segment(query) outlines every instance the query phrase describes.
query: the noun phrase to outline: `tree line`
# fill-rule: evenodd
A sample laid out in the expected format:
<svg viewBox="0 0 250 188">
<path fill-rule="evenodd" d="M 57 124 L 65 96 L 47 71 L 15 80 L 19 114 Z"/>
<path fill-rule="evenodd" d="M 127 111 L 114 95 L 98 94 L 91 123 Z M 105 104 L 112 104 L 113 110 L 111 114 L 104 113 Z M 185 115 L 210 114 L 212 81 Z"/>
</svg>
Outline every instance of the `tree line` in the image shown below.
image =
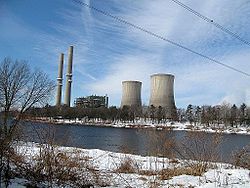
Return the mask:
<svg viewBox="0 0 250 188">
<path fill-rule="evenodd" d="M 239 106 L 238 106 L 234 104 L 232 105 L 228 103 L 222 103 L 224 104 L 214 106 L 208 105 L 200 106 L 196 106 L 189 104 L 186 109 L 183 109 L 179 110 L 179 115 L 180 121 L 188 121 L 192 124 L 196 125 L 197 123 L 202 124 L 207 126 L 214 125 L 218 125 L 223 124 L 227 126 L 248 125 L 250 124 L 250 107 L 249 107 L 244 103 L 243 103 Z"/>
<path fill-rule="evenodd" d="M 112 106 L 108 108 L 103 107 L 97 108 L 70 107 L 64 106 L 59 107 L 46 105 L 45 107 L 41 108 L 32 108 L 26 112 L 26 116 L 32 118 L 47 117 L 57 119 L 59 118 L 64 119 L 68 119 L 72 120 L 77 119 L 84 119 L 88 120 L 93 119 L 100 119 L 104 121 L 109 121 L 114 122 L 118 121 L 125 122 L 135 122 L 139 120 L 142 120 L 153 123 L 165 123 L 171 121 L 176 121 L 184 123 L 188 121 L 191 125 L 195 125 L 202 124 L 208 126 L 224 124 L 228 126 L 243 125 L 250 125 L 250 108 L 244 103 L 239 106 L 233 105 L 226 103 L 219 105 L 211 106 L 209 105 L 197 106 L 189 104 L 186 109 L 183 108 L 175 109 L 169 112 L 166 108 L 150 106 L 149 107 L 145 106 L 140 108 L 138 107 L 133 107 L 125 106 L 122 108 L 117 108 L 116 106 Z"/>
</svg>

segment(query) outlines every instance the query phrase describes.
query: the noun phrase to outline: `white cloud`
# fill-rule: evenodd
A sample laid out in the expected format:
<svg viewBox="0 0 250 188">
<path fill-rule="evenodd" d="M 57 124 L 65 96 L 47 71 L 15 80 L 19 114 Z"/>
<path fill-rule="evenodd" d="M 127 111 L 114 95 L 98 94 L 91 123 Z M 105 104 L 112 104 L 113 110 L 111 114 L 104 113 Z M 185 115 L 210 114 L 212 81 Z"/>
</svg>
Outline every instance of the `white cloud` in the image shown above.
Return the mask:
<svg viewBox="0 0 250 188">
<path fill-rule="evenodd" d="M 161 66 L 159 64 L 157 59 L 154 55 L 146 57 L 144 56 L 140 57 L 139 55 L 137 56 L 126 56 L 116 59 L 116 63 L 109 65 L 109 72 L 105 75 L 103 75 L 103 79 L 97 81 L 89 84 L 90 91 L 100 94 L 108 94 L 110 97 L 111 103 L 118 105 L 117 101 L 120 101 L 122 85 L 122 81 L 127 80 L 137 80 L 143 82 L 142 86 L 143 100 L 147 105 L 147 101 L 149 90 L 149 75 L 150 75 L 161 70 Z"/>
<path fill-rule="evenodd" d="M 160 0 L 152 1 L 143 1 L 137 2 L 133 2 L 126 14 L 122 13 L 117 15 L 122 18 L 136 25 L 138 25 L 148 30 L 156 33 L 167 38 L 186 44 L 191 44 L 199 42 L 204 42 L 216 38 L 221 37 L 221 31 L 217 29 L 210 24 L 202 20 L 178 5 L 171 1 Z M 231 24 L 238 21 L 237 17 L 245 13 L 240 12 L 229 12 L 237 5 L 241 5 L 240 1 L 227 3 L 229 2 L 225 0 L 219 1 L 215 0 L 205 1 L 196 0 L 194 1 L 182 1 L 199 12 L 225 25 Z M 168 44 L 148 35 L 136 29 L 129 27 L 127 29 L 127 35 L 132 38 L 137 40 L 137 41 L 160 47 Z"/>
<path fill-rule="evenodd" d="M 179 59 L 178 55 L 168 53 L 165 49 L 176 49 L 172 52 L 182 53 L 185 54 L 183 50 L 174 47 L 167 43 L 140 31 L 127 26 L 125 32 L 121 31 L 123 40 L 126 39 L 132 43 L 135 43 L 143 49 L 148 49 L 139 53 L 130 51 L 122 58 L 109 63 L 110 70 L 104 75 L 104 79 L 91 83 L 91 91 L 99 93 L 109 93 L 115 104 L 119 104 L 119 100 L 121 96 L 121 80 L 131 80 L 137 79 L 143 81 L 143 98 L 147 105 L 149 94 L 149 84 L 150 74 L 157 72 L 168 72 L 176 74 L 175 89 L 176 87 L 176 102 L 181 106 L 191 103 L 196 104 L 216 104 L 225 99 L 232 103 L 239 103 L 248 101 L 246 91 L 248 88 L 246 86 L 247 82 L 245 77 L 239 74 L 194 55 L 185 59 L 185 55 L 183 55 L 184 59 Z M 207 46 L 207 42 L 213 40 L 215 44 L 224 40 L 232 41 L 233 39 L 211 25 L 196 17 L 189 12 L 170 1 L 160 0 L 154 1 L 143 1 L 137 2 L 133 1 L 127 4 L 117 16 L 125 19 L 132 23 L 140 26 L 177 42 L 180 42 L 194 49 L 199 45 L 200 47 L 195 50 L 205 52 L 213 48 Z M 236 11 L 235 7 L 241 6 L 244 1 L 239 1 L 229 2 L 225 0 L 221 1 L 212 0 L 204 2 L 198 1 L 182 1 L 199 12 L 226 26 L 238 25 L 231 28 L 236 29 L 241 28 L 244 21 L 239 22 L 238 16 L 241 17 L 248 11 Z M 221 48 L 222 52 L 216 52 L 216 58 L 227 64 L 231 64 L 237 68 L 250 72 L 250 69 L 245 65 L 249 56 L 249 51 L 241 52 L 233 51 Z M 102 23 L 100 27 L 111 29 L 115 27 L 110 19 L 108 24 Z M 179 61 L 180 65 L 171 66 L 171 61 Z M 164 58 L 167 53 L 169 56 L 168 63 Z M 147 58 L 154 54 L 154 60 Z M 246 16 L 243 20 L 247 21 Z M 235 43 L 239 43 L 236 39 Z"/>
<path fill-rule="evenodd" d="M 226 101 L 232 103 L 239 104 L 243 102 L 250 104 L 249 101 L 249 91 L 250 87 L 248 83 L 250 78 L 239 73 L 213 63 L 193 62 L 192 66 L 186 67 L 184 71 L 184 69 L 180 70 L 176 79 L 176 92 L 180 98 L 181 102 L 185 104 L 189 104 L 190 103 L 202 105 L 203 104 L 217 104 Z M 221 59 L 225 63 L 238 68 L 246 72 L 250 72 L 250 67 L 248 64 L 250 57 L 250 49 L 244 51 L 238 52 L 234 52 L 233 54 L 223 58 L 217 57 L 217 59 Z M 185 94 L 191 95 L 185 98 Z M 180 96 L 184 96 L 183 98 Z"/>
<path fill-rule="evenodd" d="M 70 6 L 58 10 L 58 15 L 63 21 L 58 23 L 53 20 L 48 27 L 54 31 L 47 32 L 33 28 L 19 20 L 15 20 L 14 17 L 6 17 L 2 23 L 12 25 L 11 28 L 21 31 L 15 37 L 29 38 L 34 41 L 31 53 L 50 65 L 47 71 L 54 71 L 53 75 L 57 74 L 58 57 L 61 52 L 65 53 L 65 62 L 67 62 L 67 56 L 68 46 L 73 44 L 75 48 L 74 55 L 74 73 L 73 92 L 77 93 L 109 94 L 111 103 L 119 105 L 121 94 L 121 81 L 126 80 L 139 80 L 143 82 L 142 98 L 144 103 L 148 104 L 150 85 L 150 75 L 157 72 L 175 73 L 176 102 L 180 106 L 184 106 L 190 103 L 195 104 L 216 104 L 224 100 L 233 103 L 240 103 L 245 102 L 250 104 L 250 90 L 248 86 L 248 78 L 237 73 L 203 59 L 195 55 L 173 46 L 166 42 L 123 24 L 117 22 L 94 11 L 71 2 Z M 120 1 L 113 0 L 105 1 L 97 1 L 85 0 L 86 3 L 96 5 L 101 9 L 111 11 L 112 14 L 122 18 L 151 31 L 203 53 L 242 70 L 250 73 L 250 67 L 247 62 L 250 57 L 248 47 L 217 29 L 210 24 L 205 22 L 171 1 L 162 0 Z M 213 19 L 222 25 L 236 32 L 246 40 L 250 40 L 248 19 L 250 15 L 250 4 L 243 0 L 234 1 L 218 0 L 203 1 L 197 0 L 180 0 L 199 12 Z M 110 39 L 102 43 L 103 32 Z M 9 32 L 4 32 L 4 27 L 0 33 L 8 36 Z M 101 61 L 107 63 L 102 65 Z M 224 46 L 219 48 L 219 44 Z M 102 47 L 97 48 L 98 44 Z"/>
</svg>

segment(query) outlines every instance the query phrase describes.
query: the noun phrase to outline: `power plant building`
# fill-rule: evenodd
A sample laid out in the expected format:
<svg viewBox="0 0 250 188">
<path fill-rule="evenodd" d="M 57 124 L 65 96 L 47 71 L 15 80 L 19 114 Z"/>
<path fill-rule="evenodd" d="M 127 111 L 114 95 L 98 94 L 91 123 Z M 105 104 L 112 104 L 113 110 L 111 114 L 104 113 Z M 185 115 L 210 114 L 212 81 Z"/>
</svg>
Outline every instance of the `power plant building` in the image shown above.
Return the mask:
<svg viewBox="0 0 250 188">
<path fill-rule="evenodd" d="M 68 60 L 68 64 L 66 78 L 66 86 L 64 98 L 64 105 L 66 105 L 70 107 L 71 93 L 72 75 L 73 56 L 73 46 L 70 46 L 69 49 Z M 56 102 L 56 106 L 61 106 L 62 104 L 62 98 L 63 74 L 64 55 L 62 52 L 60 55 L 60 59 L 58 69 L 57 87 Z"/>
<path fill-rule="evenodd" d="M 142 102 L 141 101 L 141 92 L 142 82 L 138 81 L 123 81 L 122 84 L 122 94 L 121 105 L 121 109 L 124 106 L 130 106 L 141 107 Z"/>
<path fill-rule="evenodd" d="M 71 91 L 72 77 L 72 73 L 73 57 L 73 46 L 70 46 L 69 50 L 68 59 L 68 64 L 66 78 L 66 83 L 65 98 L 64 104 L 70 107 L 71 95 Z"/>
<path fill-rule="evenodd" d="M 151 92 L 149 106 L 160 107 L 160 106 L 165 109 L 166 109 L 167 115 L 167 117 L 169 117 L 173 116 L 173 113 L 176 113 L 176 109 L 174 97 L 174 75 L 168 74 L 153 74 L 155 75 L 151 75 Z"/>
<path fill-rule="evenodd" d="M 76 98 L 75 102 L 75 106 L 77 107 L 88 108 L 93 108 L 106 107 L 107 109 L 108 105 L 108 99 L 107 95 L 105 96 L 100 96 L 93 95 L 89 96 Z"/>
<path fill-rule="evenodd" d="M 60 106 L 61 104 L 62 93 L 62 89 L 63 73 L 63 68 L 64 58 L 64 54 L 62 53 L 61 52 L 60 57 L 58 72 L 57 85 L 57 91 L 56 102 L 56 106 Z"/>
</svg>

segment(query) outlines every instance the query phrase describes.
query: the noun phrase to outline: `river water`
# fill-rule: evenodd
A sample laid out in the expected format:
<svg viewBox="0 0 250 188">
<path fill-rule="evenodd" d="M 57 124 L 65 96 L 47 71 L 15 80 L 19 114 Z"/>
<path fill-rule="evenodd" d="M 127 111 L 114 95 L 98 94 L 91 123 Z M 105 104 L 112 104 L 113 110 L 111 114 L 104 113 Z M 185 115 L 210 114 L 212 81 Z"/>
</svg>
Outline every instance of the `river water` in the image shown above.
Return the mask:
<svg viewBox="0 0 250 188">
<path fill-rule="evenodd" d="M 250 144 L 250 136 L 248 135 L 224 134 L 218 138 L 220 144 L 216 143 L 211 144 L 215 134 L 211 133 L 199 133 L 195 134 L 185 131 L 169 131 L 165 130 L 159 131 L 152 129 L 134 129 L 118 128 L 95 126 L 75 125 L 69 124 L 59 125 L 35 123 L 25 123 L 21 128 L 24 134 L 23 140 L 27 141 L 42 142 L 47 142 L 51 140 L 58 145 L 76 147 L 88 149 L 99 149 L 117 152 L 126 152 L 145 156 L 146 155 L 156 155 L 158 156 L 167 155 L 171 152 L 166 149 L 172 141 L 183 143 L 186 148 L 190 146 L 196 151 L 194 147 L 195 144 L 205 146 L 208 153 L 218 146 L 218 160 L 225 162 L 229 162 L 233 159 L 231 154 L 241 149 L 245 146 Z M 188 146 L 184 144 L 191 142 Z M 191 158 L 188 155 L 187 158 Z"/>
</svg>

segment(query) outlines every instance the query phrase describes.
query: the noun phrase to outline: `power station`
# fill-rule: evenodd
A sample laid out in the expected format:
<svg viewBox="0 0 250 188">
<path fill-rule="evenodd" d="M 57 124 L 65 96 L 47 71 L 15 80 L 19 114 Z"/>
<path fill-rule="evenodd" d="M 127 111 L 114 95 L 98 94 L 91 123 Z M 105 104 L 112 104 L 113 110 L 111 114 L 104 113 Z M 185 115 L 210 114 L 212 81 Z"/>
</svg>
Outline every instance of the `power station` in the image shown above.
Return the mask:
<svg viewBox="0 0 250 188">
<path fill-rule="evenodd" d="M 62 91 L 62 87 L 63 83 L 62 85 L 63 77 L 63 67 L 64 59 L 64 55 L 62 52 L 60 55 L 59 66 L 58 71 L 57 86 L 57 93 L 56 102 L 56 106 L 60 106 L 61 105 Z"/>
<path fill-rule="evenodd" d="M 64 104 L 70 107 L 71 93 L 72 76 L 72 72 L 73 56 L 73 46 L 70 46 L 69 50 L 68 61 L 68 65 L 66 77 L 66 83 L 65 98 Z"/>
<path fill-rule="evenodd" d="M 176 113 L 176 109 L 174 95 L 174 75 L 170 74 L 152 74 L 151 77 L 151 87 L 150 94 L 149 107 L 153 106 L 157 108 L 162 107 L 165 111 L 167 117 L 172 117 Z M 125 106 L 136 107 L 141 107 L 142 105 L 141 94 L 142 82 L 138 81 L 122 81 L 122 88 L 121 109 Z M 65 105 L 70 107 L 71 95 L 72 74 L 73 58 L 73 46 L 70 46 L 68 53 L 68 61 L 66 79 L 66 84 L 64 98 L 64 105 Z M 108 98 L 106 97 L 98 96 L 90 96 L 86 98 L 77 98 L 76 102 L 77 106 L 92 107 L 102 106 L 107 107 L 106 102 L 107 104 Z M 60 106 L 61 104 L 62 93 L 64 54 L 60 53 L 57 83 L 57 89 L 56 106 Z M 107 98 L 107 100 L 102 100 L 103 98 L 105 99 Z"/>
<path fill-rule="evenodd" d="M 108 108 L 108 97 L 107 95 L 103 96 L 91 95 L 89 96 L 83 97 L 79 97 L 75 99 L 74 103 L 75 107 L 86 108 L 99 108 L 101 107 Z"/>
<path fill-rule="evenodd" d="M 153 106 L 157 108 L 162 107 L 165 111 L 166 117 L 170 118 L 173 117 L 176 112 L 176 109 L 174 97 L 174 75 L 168 74 L 154 74 L 152 75 L 151 76 L 151 85 L 150 96 L 149 107 Z M 142 82 L 138 81 L 123 81 L 122 84 L 122 93 L 121 108 L 124 106 L 134 106 L 141 107 L 142 102 L 141 101 L 141 90 Z"/>
<path fill-rule="evenodd" d="M 153 74 L 155 75 L 151 75 L 151 90 L 150 97 L 149 106 L 160 107 L 164 108 L 166 111 L 166 113 L 167 117 L 171 117 L 176 113 L 176 109 L 174 97 L 174 75 L 168 74 Z"/>
<path fill-rule="evenodd" d="M 155 75 L 151 75 L 151 93 L 150 97 L 149 106 L 153 105 L 153 106 L 157 107 L 161 106 L 162 107 L 166 107 L 171 108 L 175 107 L 174 92 L 174 87 L 173 89 L 174 83 L 174 76 L 170 74 L 153 74 Z"/>
<path fill-rule="evenodd" d="M 73 56 L 73 46 L 71 46 L 69 47 L 68 60 L 68 65 L 66 77 L 66 82 L 65 99 L 64 104 L 70 107 L 71 93 L 72 75 Z M 61 103 L 62 93 L 62 89 L 63 83 L 62 85 L 63 77 L 63 71 L 64 55 L 62 52 L 60 55 L 60 58 L 58 70 L 57 87 L 56 105 L 56 106 L 60 106 L 62 105 Z"/>
<path fill-rule="evenodd" d="M 141 107 L 142 102 L 141 101 L 141 92 L 142 82 L 138 81 L 123 81 L 122 84 L 122 92 L 121 109 L 124 106 L 130 106 Z"/>
</svg>

